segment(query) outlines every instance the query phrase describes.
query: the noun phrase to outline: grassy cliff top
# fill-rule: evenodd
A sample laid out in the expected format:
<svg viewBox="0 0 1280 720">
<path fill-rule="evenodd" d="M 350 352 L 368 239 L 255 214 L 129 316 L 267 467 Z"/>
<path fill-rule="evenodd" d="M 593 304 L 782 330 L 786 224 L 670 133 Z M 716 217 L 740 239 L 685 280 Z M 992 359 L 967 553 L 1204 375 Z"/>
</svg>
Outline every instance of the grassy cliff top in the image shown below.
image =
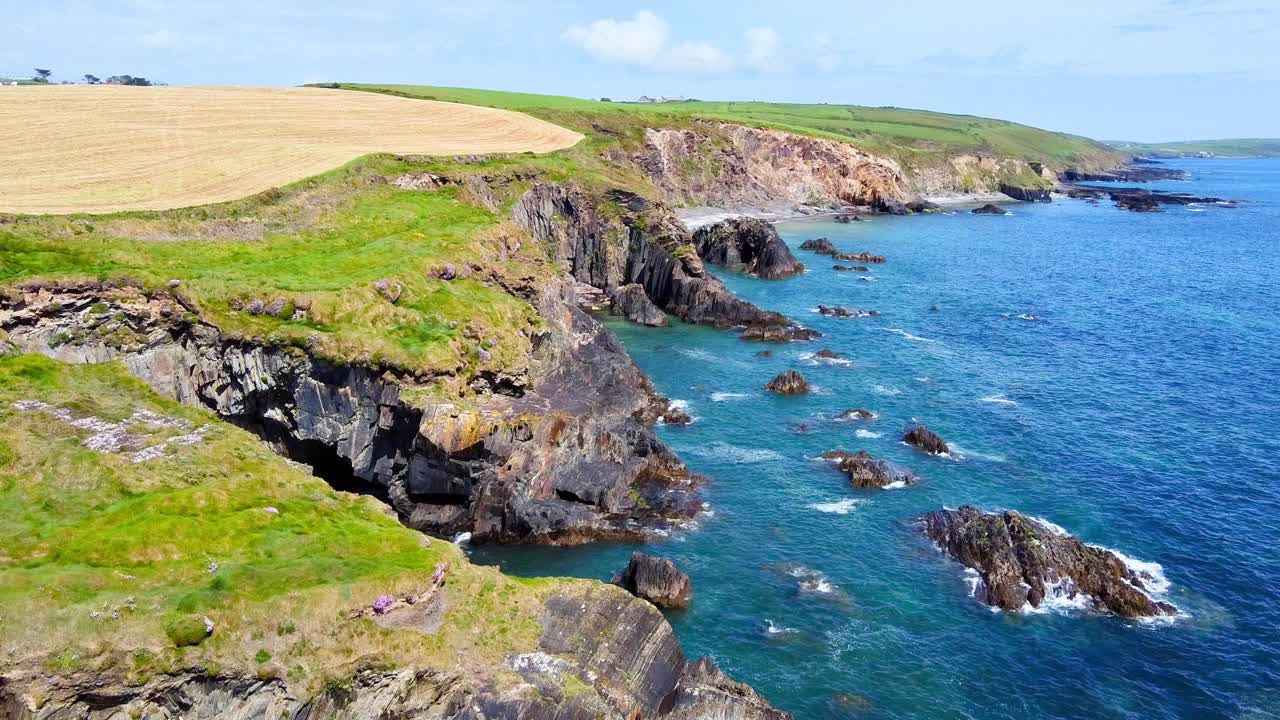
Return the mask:
<svg viewBox="0 0 1280 720">
<path fill-rule="evenodd" d="M 320 356 L 345 361 L 370 361 L 419 373 L 470 376 L 485 370 L 515 372 L 524 367 L 530 348 L 529 333 L 540 321 L 530 304 L 504 291 L 493 277 L 551 273 L 541 250 L 519 240 L 493 213 L 465 201 L 456 185 L 430 191 L 402 190 L 387 181 L 421 166 L 384 156 L 372 156 L 325 175 L 239 201 L 179 210 L 74 216 L 0 216 L 0 287 L 28 280 L 109 280 L 123 277 L 151 288 L 167 288 L 171 280 L 179 281 L 178 291 L 209 322 L 226 332 L 266 342 L 304 346 Z M 432 273 L 451 265 L 461 276 L 465 265 L 484 269 L 446 282 Z"/>
<path fill-rule="evenodd" d="M 211 413 L 162 399 L 118 365 L 69 366 L 40 356 L 10 355 L 0 359 L 0 664 L 33 673 L 112 672 L 141 683 L 154 674 L 200 668 L 207 672 L 282 678 L 299 687 L 315 688 L 350 677 L 354 669 L 415 666 L 497 668 L 510 653 L 536 650 L 543 599 L 579 581 L 513 579 L 469 563 L 457 547 L 404 528 L 376 500 L 339 492 L 271 452 L 251 434 L 219 421 Z M 395 614 L 349 619 L 349 610 L 370 607 L 382 594 L 398 598 L 428 590 L 438 563 L 448 563 L 446 582 L 422 618 Z M 412 627 L 388 627 L 395 618 Z"/>
<path fill-rule="evenodd" d="M 910 109 L 846 105 L 700 101 L 668 103 L 638 103 L 606 102 L 559 96 L 430 86 L 341 83 L 338 87 L 516 110 L 590 134 L 594 117 L 630 112 L 658 123 L 661 118 L 708 119 L 764 127 L 846 141 L 873 152 L 878 152 L 901 159 L 943 154 L 987 153 L 1056 165 L 1114 165 L 1121 157 L 1099 142 L 1069 134 L 1052 132 L 1001 120 Z"/>
<path fill-rule="evenodd" d="M 1125 153 L 1152 156 L 1168 156 L 1177 157 L 1204 153 L 1221 156 L 1234 157 L 1280 157 L 1280 139 L 1272 138 L 1238 138 L 1234 139 L 1202 140 L 1161 143 L 1147 143 L 1120 141 L 1109 143 L 1116 149 Z"/>
</svg>

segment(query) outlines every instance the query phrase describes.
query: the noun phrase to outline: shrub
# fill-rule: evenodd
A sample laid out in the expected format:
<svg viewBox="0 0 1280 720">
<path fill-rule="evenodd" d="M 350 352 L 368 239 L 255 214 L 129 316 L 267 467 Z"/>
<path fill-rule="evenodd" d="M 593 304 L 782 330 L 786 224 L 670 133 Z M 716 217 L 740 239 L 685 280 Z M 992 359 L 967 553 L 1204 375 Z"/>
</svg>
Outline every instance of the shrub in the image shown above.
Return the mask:
<svg viewBox="0 0 1280 720">
<path fill-rule="evenodd" d="M 209 635 L 203 617 L 194 615 L 185 615 L 170 619 L 165 626 L 165 634 L 176 647 L 195 646 L 203 642 Z"/>
</svg>

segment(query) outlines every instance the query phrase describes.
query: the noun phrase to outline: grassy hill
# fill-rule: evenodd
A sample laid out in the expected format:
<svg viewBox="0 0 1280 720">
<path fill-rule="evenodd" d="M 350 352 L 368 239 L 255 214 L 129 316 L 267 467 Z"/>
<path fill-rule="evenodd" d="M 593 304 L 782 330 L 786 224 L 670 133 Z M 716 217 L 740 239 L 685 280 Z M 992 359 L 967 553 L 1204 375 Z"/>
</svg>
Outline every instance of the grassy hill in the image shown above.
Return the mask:
<svg viewBox="0 0 1280 720">
<path fill-rule="evenodd" d="M 286 679 L 296 687 L 313 689 L 348 677 L 358 667 L 449 666 L 458 663 L 479 670 L 498 667 L 507 655 L 537 648 L 542 600 L 558 588 L 577 587 L 577 581 L 513 579 L 469 563 L 457 547 L 405 528 L 374 499 L 337 492 L 303 469 L 280 458 L 249 433 L 222 422 L 210 412 L 160 398 L 118 364 L 69 366 L 38 355 L 0 355 L 0 638 L 6 665 L 57 674 L 79 671 L 123 673 L 139 685 L 152 675 L 202 667 L 206 672 Z M 438 563 L 448 564 L 441 624 L 434 634 L 390 629 L 367 617 L 349 618 L 350 610 L 369 607 L 381 595 L 400 597 L 427 591 Z M 114 423 L 127 432 L 128 447 L 113 450 L 94 440 L 111 434 Z"/>
<path fill-rule="evenodd" d="M 639 103 L 605 102 L 560 96 L 430 86 L 339 83 L 338 87 L 520 111 L 589 134 L 596 119 L 628 112 L 653 123 L 664 117 L 687 120 L 701 118 L 771 128 L 850 142 L 867 150 L 902 159 L 916 159 L 938 154 L 986 153 L 1057 165 L 1112 165 L 1120 156 L 1107 146 L 1090 139 L 982 117 L 888 107 L 869 107 L 849 105 L 700 101 L 669 103 Z"/>
<path fill-rule="evenodd" d="M 1109 143 L 1116 149 L 1130 154 L 1160 157 L 1174 157 L 1195 156 L 1203 153 L 1217 156 L 1236 157 L 1280 157 L 1280 138 L 1238 138 L 1229 139 L 1186 141 L 1163 143 L 1146 143 L 1119 141 Z"/>
</svg>

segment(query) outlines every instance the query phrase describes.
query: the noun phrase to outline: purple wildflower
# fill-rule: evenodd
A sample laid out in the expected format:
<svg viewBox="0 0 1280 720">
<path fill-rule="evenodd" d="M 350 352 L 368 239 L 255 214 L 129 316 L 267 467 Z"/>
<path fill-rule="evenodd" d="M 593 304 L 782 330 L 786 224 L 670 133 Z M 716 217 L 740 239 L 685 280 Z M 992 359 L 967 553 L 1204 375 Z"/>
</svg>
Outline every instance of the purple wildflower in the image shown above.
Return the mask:
<svg viewBox="0 0 1280 720">
<path fill-rule="evenodd" d="M 373 603 L 372 608 L 376 614 L 382 614 L 388 611 L 395 603 L 395 598 L 388 595 L 381 595 Z"/>
<path fill-rule="evenodd" d="M 478 353 L 480 360 L 486 362 L 490 360 L 492 356 L 488 351 L 483 348 L 478 348 Z"/>
<path fill-rule="evenodd" d="M 275 515 L 279 515 L 279 510 L 273 506 L 269 506 L 264 509 L 268 514 Z"/>
<path fill-rule="evenodd" d="M 436 565 L 432 578 L 434 582 L 438 583 L 443 579 L 445 572 L 445 566 L 442 562 Z"/>
<path fill-rule="evenodd" d="M 215 628 L 215 624 L 207 615 L 203 619 L 204 626 L 207 634 L 212 634 Z"/>
<path fill-rule="evenodd" d="M 216 573 L 221 565 L 216 561 L 212 561 L 207 568 L 207 572 L 210 574 Z"/>
</svg>

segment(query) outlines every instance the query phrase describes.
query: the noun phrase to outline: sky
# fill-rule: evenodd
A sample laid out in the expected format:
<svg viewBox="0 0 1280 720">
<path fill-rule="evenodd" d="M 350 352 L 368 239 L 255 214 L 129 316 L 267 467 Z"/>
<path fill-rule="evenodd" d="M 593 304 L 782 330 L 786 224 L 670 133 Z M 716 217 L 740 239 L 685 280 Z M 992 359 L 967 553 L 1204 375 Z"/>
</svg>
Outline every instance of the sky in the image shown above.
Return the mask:
<svg viewBox="0 0 1280 720">
<path fill-rule="evenodd" d="M 322 81 L 414 83 L 625 99 L 646 95 L 677 95 L 712 100 L 758 100 L 889 105 L 995 117 L 1106 140 L 1160 141 L 1230 137 L 1280 137 L 1280 0 L 1074 0 L 1065 3 L 848 0 L 735 1 L 606 3 L 565 0 L 366 0 L 330 3 L 323 0 L 118 0 L 21 2 L 0 0 L 0 76 L 29 76 L 35 66 L 54 70 L 53 81 L 127 73 L 175 84 L 291 85 Z"/>
</svg>

